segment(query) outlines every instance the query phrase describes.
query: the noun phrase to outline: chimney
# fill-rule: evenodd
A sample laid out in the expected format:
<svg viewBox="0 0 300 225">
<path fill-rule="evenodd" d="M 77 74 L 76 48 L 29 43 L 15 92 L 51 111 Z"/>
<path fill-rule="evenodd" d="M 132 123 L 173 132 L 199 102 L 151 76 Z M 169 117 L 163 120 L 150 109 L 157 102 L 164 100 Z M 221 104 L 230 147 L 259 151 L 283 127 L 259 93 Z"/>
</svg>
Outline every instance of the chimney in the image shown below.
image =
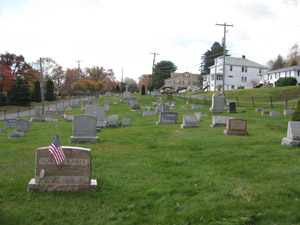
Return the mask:
<svg viewBox="0 0 300 225">
<path fill-rule="evenodd" d="M 246 58 L 245 55 L 242 55 L 242 58 L 245 59 Z"/>
</svg>

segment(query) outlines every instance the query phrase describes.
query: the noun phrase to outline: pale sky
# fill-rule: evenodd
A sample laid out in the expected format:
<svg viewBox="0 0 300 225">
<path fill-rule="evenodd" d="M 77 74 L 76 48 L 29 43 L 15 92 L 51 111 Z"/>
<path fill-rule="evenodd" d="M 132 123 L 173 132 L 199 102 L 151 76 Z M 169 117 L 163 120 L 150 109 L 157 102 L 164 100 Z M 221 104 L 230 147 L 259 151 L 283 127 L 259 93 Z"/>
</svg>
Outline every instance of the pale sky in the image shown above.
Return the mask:
<svg viewBox="0 0 300 225">
<path fill-rule="evenodd" d="M 32 62 L 42 57 L 51 57 L 64 68 L 77 68 L 77 60 L 81 61 L 81 68 L 96 66 L 114 70 L 117 80 L 121 80 L 122 67 L 124 70 L 124 78 L 129 77 L 137 80 L 143 74 L 150 74 L 152 70 L 153 52 L 159 53 L 156 58 L 156 62 L 163 60 L 170 60 L 178 67 L 177 72 L 186 72 L 198 73 L 202 55 L 209 49 L 215 41 L 222 43 L 224 28 L 215 24 L 234 24 L 228 28 L 227 38 L 227 48 L 231 56 L 240 57 L 244 55 L 249 59 L 264 65 L 271 59 L 276 59 L 279 53 L 285 58 L 293 44 L 300 42 L 300 0 L 137 0 L 0 0 L 0 53 L 7 52 L 25 56 L 26 62 Z"/>
</svg>

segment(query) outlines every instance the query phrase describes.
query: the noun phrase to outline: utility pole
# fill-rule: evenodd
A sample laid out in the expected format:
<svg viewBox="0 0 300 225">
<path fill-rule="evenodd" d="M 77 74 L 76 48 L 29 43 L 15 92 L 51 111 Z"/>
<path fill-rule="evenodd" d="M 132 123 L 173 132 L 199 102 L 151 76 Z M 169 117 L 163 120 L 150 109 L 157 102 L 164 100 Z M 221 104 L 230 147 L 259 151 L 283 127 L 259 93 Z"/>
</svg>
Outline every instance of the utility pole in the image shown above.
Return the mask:
<svg viewBox="0 0 300 225">
<path fill-rule="evenodd" d="M 222 93 L 224 96 L 225 84 L 225 64 L 226 48 L 226 29 L 227 25 L 229 27 L 233 27 L 233 25 L 230 25 L 226 24 L 226 22 L 223 24 L 215 24 L 218 26 L 222 26 L 224 27 L 224 31 L 223 46 L 223 80 L 222 89 Z"/>
<path fill-rule="evenodd" d="M 44 88 L 43 75 L 42 60 L 42 58 L 40 58 L 40 82 L 41 90 L 41 94 L 42 108 L 43 108 L 42 112 L 44 115 Z"/>
<path fill-rule="evenodd" d="M 78 62 L 78 74 L 77 87 L 77 98 L 79 94 L 79 85 L 80 71 L 80 62 L 81 62 L 83 61 L 78 61 L 80 60 L 74 62 Z"/>
<path fill-rule="evenodd" d="M 152 74 L 151 79 L 151 85 L 153 85 L 153 76 L 154 72 L 155 60 L 156 55 L 160 55 L 159 54 L 154 52 L 155 53 L 151 53 L 149 54 L 153 54 L 154 58 L 153 59 Z"/>
</svg>

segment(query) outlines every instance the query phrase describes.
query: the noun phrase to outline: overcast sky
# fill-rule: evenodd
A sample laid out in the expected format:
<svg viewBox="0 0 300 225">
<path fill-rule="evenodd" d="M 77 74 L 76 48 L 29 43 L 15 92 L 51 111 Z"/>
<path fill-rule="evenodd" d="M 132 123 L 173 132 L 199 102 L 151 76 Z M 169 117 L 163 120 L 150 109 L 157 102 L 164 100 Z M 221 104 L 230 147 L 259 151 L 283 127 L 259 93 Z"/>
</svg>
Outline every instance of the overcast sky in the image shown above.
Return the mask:
<svg viewBox="0 0 300 225">
<path fill-rule="evenodd" d="M 0 0 L 0 53 L 8 52 L 24 56 L 27 62 L 35 61 L 41 57 L 51 57 L 64 68 L 77 68 L 77 60 L 81 61 L 81 68 L 96 66 L 114 70 L 117 80 L 121 80 L 122 67 L 124 70 L 124 78 L 129 77 L 137 80 L 143 74 L 150 74 L 152 70 L 153 55 L 149 53 L 159 53 L 156 58 L 156 62 L 163 60 L 170 60 L 178 67 L 177 72 L 187 72 L 199 73 L 199 67 L 201 60 L 201 55 L 209 49 L 215 41 L 222 42 L 224 28 L 215 24 L 233 24 L 233 27 L 228 27 L 227 40 L 227 48 L 232 56 L 240 57 L 245 54 L 248 59 L 264 65 L 271 59 L 276 59 L 279 53 L 285 58 L 293 44 L 300 42 L 300 0 L 138 0 Z"/>
</svg>

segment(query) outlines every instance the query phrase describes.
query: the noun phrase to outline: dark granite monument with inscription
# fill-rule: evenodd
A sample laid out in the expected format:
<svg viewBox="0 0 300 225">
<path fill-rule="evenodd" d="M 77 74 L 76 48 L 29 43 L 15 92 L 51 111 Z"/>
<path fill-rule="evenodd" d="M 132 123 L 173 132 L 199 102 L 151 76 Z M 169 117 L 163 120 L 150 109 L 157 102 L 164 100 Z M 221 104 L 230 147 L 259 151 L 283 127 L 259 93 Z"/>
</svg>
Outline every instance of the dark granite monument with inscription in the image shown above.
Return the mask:
<svg viewBox="0 0 300 225">
<path fill-rule="evenodd" d="M 91 151 L 90 149 L 77 147 L 63 146 L 63 150 L 65 154 L 66 158 L 60 165 L 56 165 L 54 160 L 48 151 L 49 147 L 44 147 L 36 149 L 36 156 L 35 177 L 31 179 L 28 185 L 28 191 L 38 191 L 42 192 L 61 191 L 67 192 L 88 191 L 98 190 L 97 180 L 91 179 L 92 168 Z"/>
</svg>

